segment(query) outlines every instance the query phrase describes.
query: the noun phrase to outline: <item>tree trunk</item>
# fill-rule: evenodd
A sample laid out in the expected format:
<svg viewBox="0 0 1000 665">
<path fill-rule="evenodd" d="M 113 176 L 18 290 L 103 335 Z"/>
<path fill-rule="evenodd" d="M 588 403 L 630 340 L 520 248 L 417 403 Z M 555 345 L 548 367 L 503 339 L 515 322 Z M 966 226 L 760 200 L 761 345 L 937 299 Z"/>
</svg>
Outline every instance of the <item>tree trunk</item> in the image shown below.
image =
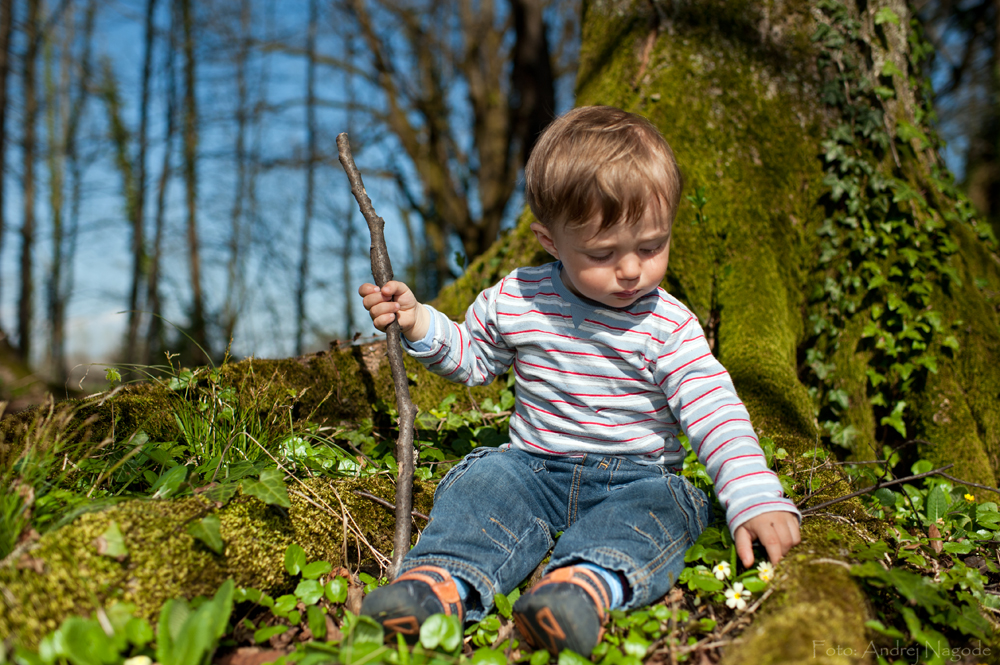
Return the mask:
<svg viewBox="0 0 1000 665">
<path fill-rule="evenodd" d="M 176 124 L 175 115 L 176 111 L 177 89 L 175 62 L 177 51 L 176 45 L 179 25 L 177 8 L 174 4 L 171 8 L 171 22 L 169 31 L 168 52 L 165 57 L 166 67 L 166 82 L 165 127 L 161 168 L 157 188 L 156 209 L 154 223 L 154 236 L 150 254 L 150 265 L 147 283 L 147 300 L 150 312 L 148 327 L 145 336 L 145 363 L 150 364 L 166 349 L 163 334 L 162 303 L 159 284 L 165 225 L 167 192 L 173 171 L 171 161 Z"/>
<path fill-rule="evenodd" d="M 36 125 L 38 110 L 36 83 L 36 69 L 38 52 L 41 44 L 39 21 L 41 0 L 29 0 L 25 31 L 26 46 L 23 65 L 23 80 L 24 112 L 22 137 L 23 183 L 23 217 L 21 231 L 20 290 L 18 305 L 18 350 L 26 364 L 31 362 L 34 301 L 33 259 L 35 240 L 35 180 L 34 169 L 36 141 Z"/>
<path fill-rule="evenodd" d="M 125 344 L 124 360 L 127 365 L 139 363 L 143 355 L 139 352 L 139 340 L 143 306 L 139 300 L 143 295 L 143 283 L 147 267 L 147 257 L 144 214 L 146 185 L 146 155 L 148 136 L 149 97 L 155 41 L 155 18 L 156 0 L 147 0 L 145 20 L 144 52 L 139 109 L 139 123 L 133 169 L 132 188 L 133 204 L 131 208 L 130 221 L 132 228 L 132 270 L 128 309 L 128 319 Z"/>
<path fill-rule="evenodd" d="M 318 0 L 310 0 L 307 39 L 306 116 L 306 184 L 298 277 L 296 292 L 296 320 L 295 355 L 301 355 L 304 351 L 304 336 L 307 325 L 306 298 L 309 274 L 310 235 L 314 206 L 315 167 L 317 158 L 315 105 L 316 35 L 318 16 Z"/>
<path fill-rule="evenodd" d="M 236 121 L 236 140 L 234 154 L 236 178 L 233 204 L 230 215 L 229 258 L 227 268 L 227 285 L 221 323 L 226 343 L 230 343 L 239 319 L 245 296 L 245 283 L 243 279 L 243 255 L 246 209 L 244 200 L 247 194 L 249 169 L 247 138 L 251 112 L 247 79 L 251 52 L 250 47 L 253 36 L 251 30 L 252 7 L 250 0 L 241 0 L 240 11 L 240 39 L 235 60 L 237 98 Z"/>
<path fill-rule="evenodd" d="M 191 0 L 179 0 L 183 38 L 184 70 L 184 174 L 187 216 L 187 239 L 192 298 L 191 310 L 190 333 L 194 346 L 191 351 L 196 362 L 206 362 L 210 356 L 207 335 L 203 293 L 201 279 L 200 245 L 197 223 L 197 151 L 198 137 L 196 95 L 196 82 L 193 8 Z"/>
<path fill-rule="evenodd" d="M 6 171 L 6 148 L 7 86 L 8 74 L 10 70 L 10 45 L 13 28 L 13 0 L 0 0 L 0 175 Z M 6 190 L 5 185 L 6 179 L 0 176 L 0 250 L 2 250 L 4 235 L 6 228 L 6 219 L 4 211 L 5 196 Z"/>
</svg>

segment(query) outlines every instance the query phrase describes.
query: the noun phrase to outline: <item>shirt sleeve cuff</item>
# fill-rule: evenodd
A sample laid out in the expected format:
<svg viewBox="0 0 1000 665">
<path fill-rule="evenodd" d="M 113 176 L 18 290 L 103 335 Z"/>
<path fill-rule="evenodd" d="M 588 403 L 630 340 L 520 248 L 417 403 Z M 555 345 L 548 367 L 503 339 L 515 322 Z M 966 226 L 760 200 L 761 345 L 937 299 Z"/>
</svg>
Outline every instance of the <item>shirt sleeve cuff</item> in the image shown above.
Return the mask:
<svg viewBox="0 0 1000 665">
<path fill-rule="evenodd" d="M 434 312 L 430 310 L 429 322 L 428 329 L 423 337 L 419 340 L 412 342 L 407 339 L 405 335 L 401 336 L 403 347 L 407 350 L 417 354 L 424 354 L 429 353 L 432 349 L 432 345 L 436 329 Z"/>
</svg>

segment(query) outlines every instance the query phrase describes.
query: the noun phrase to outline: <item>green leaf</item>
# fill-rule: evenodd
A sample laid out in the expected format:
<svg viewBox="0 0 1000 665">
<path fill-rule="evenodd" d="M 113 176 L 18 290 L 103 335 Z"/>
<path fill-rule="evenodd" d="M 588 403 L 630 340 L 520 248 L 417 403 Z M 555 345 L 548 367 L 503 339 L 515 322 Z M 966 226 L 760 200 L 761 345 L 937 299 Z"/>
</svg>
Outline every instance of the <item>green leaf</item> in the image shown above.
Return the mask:
<svg viewBox="0 0 1000 665">
<path fill-rule="evenodd" d="M 306 557 L 303 548 L 297 544 L 293 543 L 287 547 L 284 557 L 285 568 L 290 575 L 298 575 L 306 565 Z"/>
<path fill-rule="evenodd" d="M 121 561 L 125 559 L 129 554 L 119 527 L 117 521 L 112 521 L 102 535 L 98 537 L 96 542 L 98 554 Z"/>
<path fill-rule="evenodd" d="M 316 561 L 302 567 L 302 576 L 308 580 L 314 580 L 329 573 L 332 569 L 332 565 L 325 561 Z"/>
<path fill-rule="evenodd" d="M 471 661 L 473 665 L 507 665 L 507 659 L 503 650 L 501 649 L 494 650 L 487 647 L 482 647 L 474 652 Z"/>
<path fill-rule="evenodd" d="M 290 502 L 284 480 L 284 473 L 277 469 L 265 469 L 260 475 L 259 480 L 245 479 L 241 482 L 244 493 L 254 496 L 269 505 L 275 505 L 286 508 L 290 508 Z"/>
<path fill-rule="evenodd" d="M 273 613 L 283 616 L 295 608 L 298 602 L 298 598 L 294 595 L 290 594 L 285 594 L 276 599 L 273 609 Z"/>
<path fill-rule="evenodd" d="M 282 634 L 287 631 L 289 627 L 284 625 L 277 625 L 259 629 L 254 632 L 254 640 L 257 644 L 267 641 L 272 637 Z"/>
<path fill-rule="evenodd" d="M 588 659 L 568 649 L 564 649 L 558 656 L 557 665 L 591 665 L 591 661 Z M 547 654 L 547 652 L 542 651 Z"/>
<path fill-rule="evenodd" d="M 183 465 L 178 465 L 162 473 L 150 489 L 153 493 L 152 498 L 156 499 L 161 498 L 166 498 L 175 494 L 178 490 L 181 484 L 186 480 L 189 469 Z"/>
<path fill-rule="evenodd" d="M 461 627 L 456 617 L 442 614 L 431 615 L 420 627 L 420 642 L 426 649 L 436 649 L 439 645 L 444 651 L 452 652 L 460 646 L 462 639 L 462 632 Z"/>
<path fill-rule="evenodd" d="M 547 665 L 550 659 L 550 654 L 544 649 L 533 652 L 529 661 L 529 665 Z"/>
<path fill-rule="evenodd" d="M 972 542 L 967 541 L 960 542 L 947 542 L 943 544 L 944 551 L 954 554 L 967 554 L 971 552 L 973 548 Z"/>
<path fill-rule="evenodd" d="M 495 594 L 494 599 L 496 607 L 498 613 L 505 618 L 510 619 L 512 611 L 512 606 L 507 597 L 503 594 Z"/>
<path fill-rule="evenodd" d="M 326 615 L 324 611 L 319 607 L 315 605 L 311 605 L 307 607 L 307 621 L 310 631 L 316 639 L 322 639 L 326 637 L 327 630 Z"/>
<path fill-rule="evenodd" d="M 925 513 L 928 521 L 932 523 L 945 516 L 948 506 L 946 494 L 939 485 L 933 488 L 928 494 L 926 501 Z"/>
<path fill-rule="evenodd" d="M 119 383 L 121 382 L 121 374 L 116 368 L 112 367 L 108 367 L 106 370 L 105 377 L 108 382 L 112 384 Z"/>
<path fill-rule="evenodd" d="M 213 513 L 198 521 L 188 525 L 187 530 L 189 534 L 203 543 L 210 549 L 217 554 L 222 555 L 224 548 L 224 543 L 221 537 L 220 530 L 220 519 Z"/>
<path fill-rule="evenodd" d="M 345 603 L 348 591 L 348 584 L 345 578 L 338 576 L 330 579 L 323 590 L 328 600 L 332 603 Z"/>
<path fill-rule="evenodd" d="M 629 633 L 624 642 L 623 647 L 626 654 L 639 658 L 643 658 L 646 654 L 648 648 L 651 642 L 643 637 L 637 630 L 633 629 Z"/>
<path fill-rule="evenodd" d="M 354 617 L 349 636 L 349 641 L 352 645 L 369 644 L 380 646 L 384 643 L 384 632 L 382 626 L 370 617 L 362 615 Z"/>
<path fill-rule="evenodd" d="M 883 7 L 874 15 L 874 22 L 877 26 L 888 22 L 898 26 L 900 25 L 900 18 L 893 10 L 888 7 Z"/>
<path fill-rule="evenodd" d="M 307 606 L 315 605 L 323 595 L 324 589 L 322 584 L 315 580 L 301 580 L 293 593 Z"/>
<path fill-rule="evenodd" d="M 881 505 L 885 507 L 891 507 L 895 505 L 896 501 L 896 494 L 892 490 L 883 487 L 875 491 L 874 495 Z"/>
</svg>

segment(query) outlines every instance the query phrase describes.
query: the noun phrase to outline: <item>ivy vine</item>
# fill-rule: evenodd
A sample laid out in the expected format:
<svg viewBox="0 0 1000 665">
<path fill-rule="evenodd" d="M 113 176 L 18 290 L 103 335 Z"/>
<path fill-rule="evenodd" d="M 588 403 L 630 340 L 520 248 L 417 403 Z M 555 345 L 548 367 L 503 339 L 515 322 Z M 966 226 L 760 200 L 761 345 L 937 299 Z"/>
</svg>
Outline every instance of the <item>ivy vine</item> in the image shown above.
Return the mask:
<svg viewBox="0 0 1000 665">
<path fill-rule="evenodd" d="M 837 0 L 822 0 L 817 5 L 826 21 L 820 23 L 812 38 L 820 47 L 819 67 L 824 76 L 820 98 L 842 118 L 823 142 L 827 216 L 820 229 L 819 279 L 810 297 L 810 335 L 805 358 L 822 427 L 832 443 L 850 448 L 858 431 L 841 421 L 849 408 L 849 395 L 837 382 L 842 377 L 833 360 L 854 317 L 864 317 L 860 348 L 871 353 L 867 371 L 867 394 L 879 424 L 906 437 L 907 394 L 937 370 L 939 358 L 956 352 L 959 343 L 953 332 L 961 321 L 948 321 L 930 304 L 933 291 L 961 284 L 949 257 L 958 249 L 948 230 L 954 223 L 976 226 L 970 203 L 959 193 L 949 172 L 935 158 L 942 142 L 927 126 L 934 118 L 930 85 L 922 69 L 934 49 L 923 37 L 916 19 L 908 25 L 909 72 L 904 73 L 888 59 L 880 71 L 872 71 L 872 49 L 862 35 L 860 22 Z M 898 118 L 892 131 L 886 109 L 887 101 L 896 96 L 893 78 L 903 79 L 919 93 L 913 124 Z M 875 38 L 885 40 L 884 24 L 900 25 L 901 18 L 885 7 L 874 14 Z M 905 171 L 904 165 L 930 161 L 930 175 L 919 177 Z M 979 226 L 981 239 L 995 243 L 987 224 Z"/>
</svg>

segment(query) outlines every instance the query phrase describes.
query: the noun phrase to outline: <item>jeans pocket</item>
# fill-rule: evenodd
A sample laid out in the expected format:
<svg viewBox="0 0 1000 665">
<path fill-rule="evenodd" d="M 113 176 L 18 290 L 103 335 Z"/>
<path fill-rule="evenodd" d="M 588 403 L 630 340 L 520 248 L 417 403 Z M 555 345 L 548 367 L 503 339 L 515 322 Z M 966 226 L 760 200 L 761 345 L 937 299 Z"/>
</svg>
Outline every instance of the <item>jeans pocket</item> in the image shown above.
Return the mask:
<svg viewBox="0 0 1000 665">
<path fill-rule="evenodd" d="M 437 501 L 439 494 L 450 487 L 478 460 L 492 453 L 501 451 L 501 448 L 491 447 L 482 447 L 475 449 L 464 457 L 463 459 L 450 469 L 438 484 L 434 493 L 434 501 Z"/>
<path fill-rule="evenodd" d="M 668 476 L 669 482 L 680 484 L 688 500 L 689 510 L 684 511 L 690 515 L 689 530 L 694 541 L 710 522 L 711 514 L 711 507 L 708 498 L 704 492 L 696 487 L 686 478 L 678 474 L 672 474 Z"/>
</svg>

